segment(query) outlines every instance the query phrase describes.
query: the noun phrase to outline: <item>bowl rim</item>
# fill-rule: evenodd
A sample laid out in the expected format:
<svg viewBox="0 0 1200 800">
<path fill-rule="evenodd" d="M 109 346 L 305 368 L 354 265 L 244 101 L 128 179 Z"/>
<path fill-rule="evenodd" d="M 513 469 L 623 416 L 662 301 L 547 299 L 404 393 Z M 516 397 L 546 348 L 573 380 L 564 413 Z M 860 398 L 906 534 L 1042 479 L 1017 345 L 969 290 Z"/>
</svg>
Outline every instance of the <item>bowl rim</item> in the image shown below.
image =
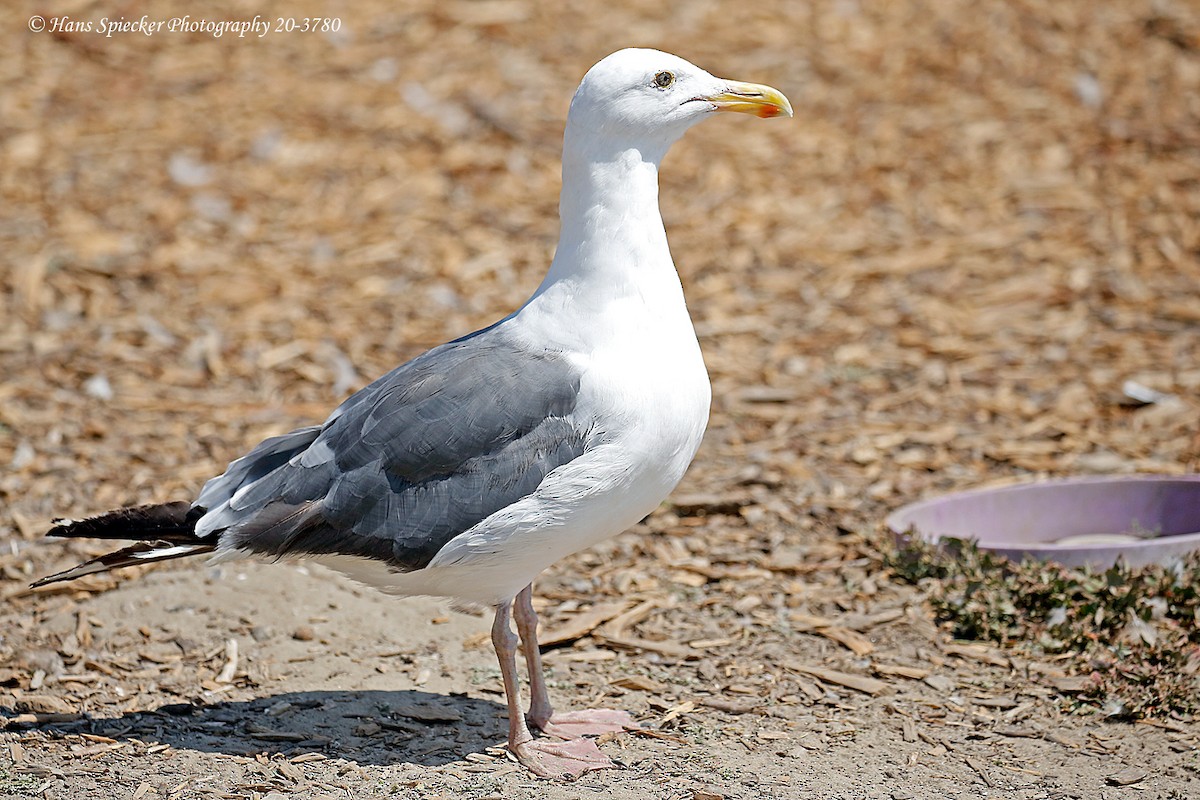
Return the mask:
<svg viewBox="0 0 1200 800">
<path fill-rule="evenodd" d="M 1060 544 L 1053 542 L 1035 542 L 1023 543 L 991 540 L 986 542 L 970 536 L 958 537 L 941 534 L 924 534 L 916 523 L 901 521 L 928 508 L 950 501 L 961 501 L 986 495 L 1009 494 L 1048 488 L 1066 488 L 1112 484 L 1157 483 L 1183 483 L 1200 485 L 1200 473 L 1175 474 L 1147 473 L 1133 473 L 1121 475 L 1073 476 L 970 489 L 939 495 L 910 503 L 894 510 L 885 517 L 884 523 L 894 536 L 907 536 L 915 530 L 920 539 L 935 544 L 945 539 L 958 538 L 976 541 L 979 547 L 993 552 L 1055 555 L 1070 554 L 1083 555 L 1118 549 L 1134 549 L 1145 552 L 1167 547 L 1178 549 L 1194 543 L 1200 549 L 1200 530 L 1141 540 L 1137 543 L 1119 544 Z"/>
</svg>

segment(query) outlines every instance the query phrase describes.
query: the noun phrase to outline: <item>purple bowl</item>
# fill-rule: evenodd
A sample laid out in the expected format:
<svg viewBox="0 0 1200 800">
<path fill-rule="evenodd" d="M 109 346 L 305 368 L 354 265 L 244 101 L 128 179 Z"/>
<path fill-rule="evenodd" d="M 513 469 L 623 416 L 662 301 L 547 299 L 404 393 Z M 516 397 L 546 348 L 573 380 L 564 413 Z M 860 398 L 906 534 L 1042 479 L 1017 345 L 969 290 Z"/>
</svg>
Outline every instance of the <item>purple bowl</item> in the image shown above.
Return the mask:
<svg viewBox="0 0 1200 800">
<path fill-rule="evenodd" d="M 885 524 L 898 536 L 913 531 L 924 540 L 935 543 L 943 538 L 974 539 L 980 548 L 1017 560 L 1028 558 L 1051 560 L 1070 566 L 1109 567 L 1120 558 L 1130 566 L 1161 564 L 1200 548 L 1200 475 L 1175 476 L 1153 475 L 1075 478 L 957 493 L 904 506 L 888 516 Z"/>
</svg>

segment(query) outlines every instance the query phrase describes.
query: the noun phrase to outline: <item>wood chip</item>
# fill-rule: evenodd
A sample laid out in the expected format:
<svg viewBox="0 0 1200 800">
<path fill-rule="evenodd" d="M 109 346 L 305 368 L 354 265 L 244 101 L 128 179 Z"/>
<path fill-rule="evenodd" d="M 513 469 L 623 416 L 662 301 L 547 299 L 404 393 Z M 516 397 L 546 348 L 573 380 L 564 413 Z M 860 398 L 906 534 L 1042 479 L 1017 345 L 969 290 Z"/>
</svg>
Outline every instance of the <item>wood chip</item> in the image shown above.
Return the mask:
<svg viewBox="0 0 1200 800">
<path fill-rule="evenodd" d="M 859 656 L 864 656 L 874 652 L 875 646 L 869 639 L 859 632 L 840 626 L 816 628 L 815 633 L 843 645 Z"/>
<path fill-rule="evenodd" d="M 1073 694 L 1083 692 L 1089 689 L 1093 684 L 1089 676 L 1079 675 L 1077 676 L 1049 677 L 1046 682 L 1053 688 L 1059 692 L 1066 694 Z"/>
<path fill-rule="evenodd" d="M 1018 704 L 1016 700 L 1010 697 L 976 697 L 973 702 L 982 707 L 1005 710 L 1015 708 Z"/>
<path fill-rule="evenodd" d="M 116 745 L 92 745 L 89 747 L 79 747 L 77 751 L 72 748 L 72 755 L 77 758 L 90 758 L 93 756 L 103 756 L 103 754 L 109 753 L 127 746 L 124 744 Z"/>
<path fill-rule="evenodd" d="M 687 744 L 688 740 L 672 734 L 648 728 L 638 728 L 628 732 L 634 735 L 674 742 L 678 744 Z"/>
<path fill-rule="evenodd" d="M 673 720 L 680 716 L 691 713 L 696 707 L 696 703 L 692 701 L 685 701 L 668 709 L 664 714 L 660 721 L 661 725 Z"/>
<path fill-rule="evenodd" d="M 625 632 L 628 627 L 635 625 L 647 618 L 655 611 L 667 605 L 662 598 L 654 598 L 640 603 L 633 608 L 615 617 L 600 627 L 599 632 L 606 637 L 619 639 L 625 636 Z"/>
<path fill-rule="evenodd" d="M 589 663 L 613 660 L 618 657 L 617 653 L 611 650 L 593 649 L 589 650 L 554 650 L 543 655 L 543 660 L 548 663 Z"/>
<path fill-rule="evenodd" d="M 944 653 L 1000 667 L 1009 667 L 1011 664 L 1008 658 L 985 646 L 969 644 L 945 644 L 942 649 Z"/>
<path fill-rule="evenodd" d="M 807 632 L 816 630 L 820 628 L 827 628 L 835 625 L 834 621 L 829 618 L 796 612 L 789 614 L 789 619 L 792 623 L 795 630 L 803 632 Z"/>
<path fill-rule="evenodd" d="M 606 643 L 619 647 L 630 649 L 646 650 L 656 652 L 683 660 L 698 658 L 701 651 L 673 642 L 664 642 L 647 640 L 633 637 L 617 637 L 600 634 L 597 630 L 597 637 Z"/>
<path fill-rule="evenodd" d="M 84 733 L 80 734 L 81 738 L 89 741 L 108 744 L 117 744 L 117 740 L 107 736 Z"/>
<path fill-rule="evenodd" d="M 874 627 L 901 619 L 905 616 L 905 609 L 901 607 L 887 609 L 870 615 L 862 615 L 848 614 L 839 618 L 836 624 L 849 629 L 862 632 Z"/>
<path fill-rule="evenodd" d="M 626 689 L 656 693 L 662 692 L 664 688 L 663 684 L 646 676 L 638 675 L 624 676 L 611 681 L 610 685 Z"/>
<path fill-rule="evenodd" d="M 539 644 L 544 647 L 562 644 L 575 641 L 586 636 L 602 624 L 616 618 L 629 608 L 629 603 L 624 601 L 598 603 L 584 611 L 575 614 L 552 629 L 538 636 Z"/>
<path fill-rule="evenodd" d="M 954 752 L 957 748 L 954 744 L 945 738 L 936 736 L 924 729 L 918 729 L 916 731 L 918 738 L 933 747 L 941 747 L 950 752 Z"/>
<path fill-rule="evenodd" d="M 71 713 L 72 707 L 65 699 L 49 694 L 26 694 L 17 699 L 16 704 L 17 710 L 44 715 Z"/>
<path fill-rule="evenodd" d="M 1129 767 L 1105 778 L 1107 783 L 1114 786 L 1129 786 L 1140 782 L 1144 780 L 1149 776 L 1148 772 L 1142 769 L 1134 767 Z"/>
<path fill-rule="evenodd" d="M 311 752 L 309 753 L 302 753 L 291 758 L 290 761 L 293 763 L 304 763 L 328 760 L 328 756 L 322 753 Z"/>
<path fill-rule="evenodd" d="M 352 731 L 353 735 L 359 737 L 371 737 L 380 733 L 384 729 L 379 723 L 372 720 L 366 720 L 357 725 Z"/>
<path fill-rule="evenodd" d="M 462 715 L 457 710 L 447 707 L 409 703 L 389 704 L 388 711 L 392 714 L 418 721 L 444 723 L 457 722 L 462 720 Z"/>
<path fill-rule="evenodd" d="M 954 680 L 947 676 L 938 674 L 931 674 L 923 678 L 923 682 L 940 693 L 944 694 L 948 694 L 954 691 L 958 688 L 957 684 Z"/>
<path fill-rule="evenodd" d="M 922 680 L 930 675 L 930 670 L 922 668 L 900 665 L 885 664 L 876 662 L 872 664 L 872 669 L 877 673 L 882 675 L 903 677 L 915 680 Z"/>
<path fill-rule="evenodd" d="M 254 722 L 248 722 L 245 727 L 246 734 L 253 738 L 265 741 L 296 742 L 306 741 L 311 738 L 310 734 L 300 732 L 271 729 Z"/>
<path fill-rule="evenodd" d="M 707 576 L 697 571 L 683 570 L 675 570 L 668 574 L 668 578 L 671 582 L 693 588 L 699 588 L 705 586 L 710 580 Z"/>
<path fill-rule="evenodd" d="M 995 788 L 997 784 L 990 775 L 987 769 L 978 761 L 969 756 L 963 756 L 965 763 L 975 771 L 982 779 L 987 786 L 991 788 Z"/>
<path fill-rule="evenodd" d="M 695 649 L 704 650 L 728 646 L 739 640 L 734 638 L 722 637 L 723 638 L 705 639 L 696 639 L 688 642 L 688 647 Z"/>
<path fill-rule="evenodd" d="M 737 702 L 725 700 L 718 698 L 702 698 L 698 701 L 701 706 L 708 707 L 731 714 L 737 715 L 761 711 L 763 710 L 763 706 L 758 703 Z"/>
<path fill-rule="evenodd" d="M 17 725 L 39 725 L 72 722 L 83 719 L 84 715 L 79 713 L 60 713 L 46 712 L 44 713 L 22 713 L 6 718 L 0 717 L 0 727 L 5 727 Z"/>
<path fill-rule="evenodd" d="M 1043 737 L 1043 732 L 1035 728 L 1026 727 L 998 726 L 992 730 L 998 735 L 1015 738 L 1028 738 L 1039 739 Z"/>
<path fill-rule="evenodd" d="M 815 683 L 801 678 L 797 678 L 796 682 L 799 689 L 805 696 L 814 701 L 823 699 L 827 694 Z"/>
<path fill-rule="evenodd" d="M 220 672 L 215 679 L 217 683 L 228 684 L 233 682 L 238 664 L 238 647 L 237 640 L 231 638 L 226 641 L 225 648 L 225 662 Z"/>
<path fill-rule="evenodd" d="M 1083 746 L 1077 740 L 1065 734 L 1054 731 L 1045 734 L 1045 738 L 1063 746 L 1075 749 L 1079 749 Z"/>
<path fill-rule="evenodd" d="M 846 673 L 821 667 L 801 665 L 789 665 L 788 669 L 804 673 L 828 682 L 868 694 L 875 695 L 881 694 L 889 689 L 889 683 L 864 676 Z"/>
</svg>

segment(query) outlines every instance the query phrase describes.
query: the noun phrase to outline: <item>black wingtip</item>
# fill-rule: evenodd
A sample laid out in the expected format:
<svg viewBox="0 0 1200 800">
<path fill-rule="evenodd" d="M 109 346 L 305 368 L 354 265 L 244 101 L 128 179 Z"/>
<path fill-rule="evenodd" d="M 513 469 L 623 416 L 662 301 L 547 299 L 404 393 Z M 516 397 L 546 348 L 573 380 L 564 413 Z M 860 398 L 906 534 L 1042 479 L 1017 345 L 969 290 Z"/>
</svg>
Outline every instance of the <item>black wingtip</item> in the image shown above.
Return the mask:
<svg viewBox="0 0 1200 800">
<path fill-rule="evenodd" d="M 208 543 L 179 543 L 162 540 L 139 542 L 111 553 L 106 554 L 63 571 L 38 579 L 30 584 L 30 589 L 36 589 L 49 584 L 73 579 L 122 567 L 156 562 L 212 552 L 216 547 Z"/>
<path fill-rule="evenodd" d="M 147 540 L 164 540 L 178 542 L 195 541 L 194 526 L 207 509 L 184 501 L 143 505 L 117 509 L 79 520 L 62 518 L 53 520 L 53 526 L 45 535 L 54 537 Z"/>
<path fill-rule="evenodd" d="M 146 505 L 118 509 L 80 520 L 60 518 L 53 521 L 53 526 L 45 535 L 57 537 L 136 540 L 134 544 L 91 560 L 67 570 L 44 577 L 32 583 L 31 589 L 125 566 L 148 563 L 212 551 L 215 545 L 196 536 L 195 525 L 207 510 L 184 501 Z"/>
</svg>

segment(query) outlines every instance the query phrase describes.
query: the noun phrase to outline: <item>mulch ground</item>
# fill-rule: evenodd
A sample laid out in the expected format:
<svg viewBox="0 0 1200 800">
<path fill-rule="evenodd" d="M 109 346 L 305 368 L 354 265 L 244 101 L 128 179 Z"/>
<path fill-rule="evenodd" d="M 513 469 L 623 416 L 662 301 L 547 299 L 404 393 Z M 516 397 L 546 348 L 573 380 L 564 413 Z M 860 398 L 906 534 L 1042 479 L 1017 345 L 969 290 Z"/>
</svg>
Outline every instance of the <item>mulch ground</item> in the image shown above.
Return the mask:
<svg viewBox="0 0 1200 800">
<path fill-rule="evenodd" d="M 797 109 L 794 121 L 714 120 L 687 135 L 663 166 L 662 211 L 714 385 L 713 419 L 697 461 L 672 500 L 633 531 L 555 566 L 538 586 L 558 699 L 566 706 L 605 701 L 637 712 L 651 732 L 604 745 L 629 749 L 630 772 L 589 776 L 589 787 L 614 797 L 940 797 L 1188 796 L 1200 792 L 1196 726 L 1188 719 L 1133 725 L 1073 712 L 1072 678 L 1060 665 L 951 639 L 934 624 L 919 592 L 884 567 L 879 522 L 891 508 L 943 491 L 1063 475 L 1196 472 L 1200 458 L 1200 10 L 1184 2 L 791 2 L 649 4 L 453 0 L 355 4 L 335 30 L 261 37 L 30 32 L 25 19 L 43 8 L 23 2 L 0 34 L 0 470 L 1 718 L 0 795 L 190 797 L 371 792 L 401 796 L 577 796 L 583 790 L 532 784 L 491 748 L 504 739 L 482 622 L 414 604 L 435 653 L 369 626 L 384 601 L 292 567 L 246 568 L 288 599 L 251 589 L 259 614 L 231 612 L 218 574 L 192 567 L 101 576 L 31 594 L 29 580 L 104 550 L 94 542 L 42 542 L 48 520 L 126 504 L 192 498 L 204 480 L 263 437 L 319 420 L 350 391 L 426 348 L 493 321 L 521 303 L 539 282 L 555 246 L 560 136 L 570 94 L 589 65 L 617 47 L 642 44 L 676 52 L 718 74 L 779 86 Z M 177 16 L 166 3 L 74 4 L 73 20 Z M 389 687 L 387 709 L 352 695 L 316 697 L 338 671 L 354 685 Z M 314 650 L 337 625 L 358 626 L 360 640 Z M 206 8 L 208 18 L 247 19 L 238 3 Z M 313 11 L 277 3 L 261 14 L 268 19 Z M 1129 382 L 1161 394 L 1151 404 L 1132 401 Z M 203 736 L 236 730 L 224 748 Z M 179 595 L 212 597 L 198 611 Z"/>
</svg>

